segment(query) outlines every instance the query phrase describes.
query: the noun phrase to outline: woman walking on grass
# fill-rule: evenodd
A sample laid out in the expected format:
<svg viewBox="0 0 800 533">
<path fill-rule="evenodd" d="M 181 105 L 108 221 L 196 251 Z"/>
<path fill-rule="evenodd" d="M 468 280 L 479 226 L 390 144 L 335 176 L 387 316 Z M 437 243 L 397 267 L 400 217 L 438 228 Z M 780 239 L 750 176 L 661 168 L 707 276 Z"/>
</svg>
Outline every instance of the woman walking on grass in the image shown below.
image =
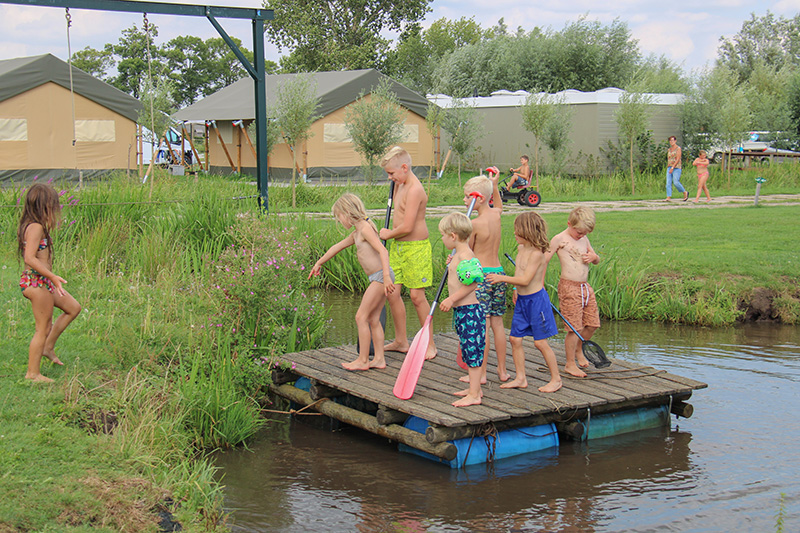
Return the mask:
<svg viewBox="0 0 800 533">
<path fill-rule="evenodd" d="M 26 269 L 22 274 L 20 284 L 23 296 L 31 301 L 35 322 L 35 332 L 30 343 L 28 367 L 25 378 L 37 382 L 52 382 L 53 380 L 41 374 L 41 361 L 44 356 L 56 365 L 64 365 L 55 354 L 55 343 L 67 326 L 77 317 L 81 310 L 81 305 L 62 287 L 67 281 L 52 272 L 53 247 L 50 232 L 58 223 L 61 211 L 58 194 L 52 187 L 42 184 L 34 184 L 27 192 L 22 214 L 18 228 L 18 252 L 23 258 Z M 53 316 L 54 306 L 64 311 L 54 323 Z"/>
<path fill-rule="evenodd" d="M 683 201 L 688 200 L 688 193 L 680 181 L 682 169 L 682 161 L 681 148 L 677 144 L 676 136 L 669 136 L 669 146 L 667 155 L 668 165 L 666 181 L 666 201 L 671 201 L 673 184 L 679 192 L 683 193 Z"/>
</svg>

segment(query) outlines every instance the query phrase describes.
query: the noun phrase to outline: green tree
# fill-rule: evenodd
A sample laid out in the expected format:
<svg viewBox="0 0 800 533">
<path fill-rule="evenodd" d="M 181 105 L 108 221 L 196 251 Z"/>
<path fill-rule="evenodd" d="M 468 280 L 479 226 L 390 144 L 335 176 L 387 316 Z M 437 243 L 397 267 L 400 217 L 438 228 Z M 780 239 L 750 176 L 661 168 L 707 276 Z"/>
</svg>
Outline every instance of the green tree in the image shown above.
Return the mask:
<svg viewBox="0 0 800 533">
<path fill-rule="evenodd" d="M 685 76 L 680 66 L 663 55 L 659 56 L 651 55 L 639 64 L 631 82 L 641 88 L 643 92 L 661 94 L 684 94 L 689 90 L 690 86 L 689 80 Z"/>
<path fill-rule="evenodd" d="M 789 110 L 792 123 L 791 130 L 795 135 L 800 136 L 800 68 L 794 70 L 790 77 L 787 89 L 787 94 L 789 105 Z"/>
<path fill-rule="evenodd" d="M 427 107 L 426 120 L 426 127 L 434 142 L 432 145 L 432 156 L 431 161 L 435 161 L 436 157 L 436 149 L 437 149 L 435 140 L 440 138 L 443 121 L 445 120 L 445 110 L 437 105 L 430 102 Z M 433 165 L 429 168 L 428 181 L 428 194 L 430 194 L 430 189 Z"/>
<path fill-rule="evenodd" d="M 800 65 L 800 13 L 790 20 L 783 17 L 776 18 L 774 14 L 768 11 L 763 17 L 757 17 L 753 12 L 750 19 L 743 22 L 741 30 L 731 39 L 722 38 L 719 48 L 718 64 L 725 66 L 736 73 L 740 81 L 748 80 L 758 62 L 779 69 L 786 64 Z"/>
<path fill-rule="evenodd" d="M 118 58 L 116 65 L 117 69 L 117 75 L 111 78 L 109 82 L 122 91 L 139 98 L 143 80 L 150 77 L 156 78 L 167 75 L 161 65 L 163 56 L 161 49 L 155 45 L 154 39 L 159 34 L 156 26 L 150 23 L 147 30 L 138 28 L 134 23 L 130 28 L 122 29 L 122 35 L 117 44 L 105 46 L 105 51 Z"/>
<path fill-rule="evenodd" d="M 450 147 L 459 157 L 458 173 L 459 187 L 461 187 L 461 172 L 463 160 L 474 150 L 476 141 L 482 136 L 482 128 L 480 120 L 474 108 L 460 99 L 453 99 L 451 106 L 445 110 L 444 118 L 442 123 L 443 127 L 450 135 Z"/>
<path fill-rule="evenodd" d="M 554 98 L 552 103 L 553 107 L 551 118 L 548 122 L 543 135 L 542 140 L 552 153 L 553 169 L 555 175 L 560 176 L 569 155 L 570 134 L 572 127 L 573 112 L 571 107 L 565 103 L 563 96 Z"/>
<path fill-rule="evenodd" d="M 534 165 L 537 190 L 539 187 L 539 171 L 540 155 L 539 148 L 540 142 L 553 116 L 554 108 L 552 101 L 552 97 L 546 93 L 537 93 L 535 92 L 528 95 L 520 109 L 523 127 L 533 135 L 535 139 L 534 148 Z"/>
<path fill-rule="evenodd" d="M 617 122 L 619 135 L 629 146 L 629 159 L 632 194 L 635 194 L 634 159 L 634 149 L 637 139 L 646 132 L 649 118 L 652 97 L 643 93 L 634 91 L 626 91 L 620 95 L 618 108 L 615 114 L 615 118 Z"/>
<path fill-rule="evenodd" d="M 108 79 L 108 72 L 116 65 L 111 51 L 107 49 L 101 50 L 97 50 L 87 46 L 83 49 L 73 53 L 71 60 L 73 66 L 95 77 L 104 81 Z"/>
<path fill-rule="evenodd" d="M 177 106 L 183 107 L 193 104 L 201 95 L 204 87 L 208 85 L 208 48 L 205 42 L 198 37 L 190 36 L 177 36 L 165 44 L 163 51 L 169 76 L 174 82 L 172 98 Z"/>
<path fill-rule="evenodd" d="M 272 106 L 267 106 L 266 112 L 267 118 L 267 126 L 266 145 L 267 155 L 269 156 L 272 152 L 274 148 L 280 142 L 280 130 L 277 124 L 277 114 L 276 109 Z M 247 129 L 248 135 L 254 145 L 256 142 L 256 123 L 254 119 L 248 124 Z"/>
<path fill-rule="evenodd" d="M 404 112 L 398 101 L 396 94 L 392 92 L 389 81 L 385 78 L 368 94 L 362 91 L 357 100 L 345 110 L 345 124 L 354 146 L 355 151 L 363 157 L 364 174 L 369 184 L 373 184 L 378 168 L 378 162 L 390 147 L 400 142 L 403 136 Z"/>
<path fill-rule="evenodd" d="M 789 89 L 791 81 L 792 70 L 790 66 L 786 65 L 779 69 L 757 60 L 747 82 L 743 85 L 747 98 L 747 104 L 752 114 L 752 129 L 766 131 L 786 131 L 792 129 L 792 123 L 789 96 Z"/>
<path fill-rule="evenodd" d="M 267 38 L 281 50 L 288 49 L 292 54 L 281 60 L 282 68 L 289 71 L 310 71 L 375 68 L 380 66 L 389 48 L 389 40 L 381 35 L 386 31 L 401 31 L 405 25 L 420 21 L 429 10 L 430 0 L 409 0 L 401 3 L 388 0 L 265 0 L 264 7 L 274 10 L 274 20 L 266 25 Z"/>
<path fill-rule="evenodd" d="M 276 125 L 280 130 L 286 142 L 292 149 L 292 207 L 296 207 L 296 188 L 297 152 L 300 145 L 311 136 L 310 127 L 319 117 L 315 114 L 319 103 L 316 88 L 309 77 L 305 75 L 299 74 L 285 81 L 278 87 L 276 93 Z"/>
<path fill-rule="evenodd" d="M 170 95 L 173 89 L 170 81 L 165 78 L 152 78 L 146 77 L 141 80 L 141 84 L 137 91 L 141 96 L 143 107 L 138 116 L 137 122 L 142 128 L 143 137 L 142 142 L 151 144 L 151 157 L 154 162 L 161 137 L 166 133 L 172 122 L 170 115 L 175 112 Z M 155 177 L 154 173 L 150 179 L 150 196 L 152 196 Z M 179 157 L 183 157 L 182 152 Z M 169 149 L 169 143 L 166 148 Z"/>
<path fill-rule="evenodd" d="M 727 148 L 727 162 L 728 186 L 730 186 L 730 180 L 732 148 L 735 144 L 745 137 L 746 133 L 750 128 L 752 115 L 748 108 L 747 95 L 746 90 L 742 87 L 730 87 L 725 101 L 719 110 L 718 116 L 719 120 L 719 133 Z"/>
</svg>

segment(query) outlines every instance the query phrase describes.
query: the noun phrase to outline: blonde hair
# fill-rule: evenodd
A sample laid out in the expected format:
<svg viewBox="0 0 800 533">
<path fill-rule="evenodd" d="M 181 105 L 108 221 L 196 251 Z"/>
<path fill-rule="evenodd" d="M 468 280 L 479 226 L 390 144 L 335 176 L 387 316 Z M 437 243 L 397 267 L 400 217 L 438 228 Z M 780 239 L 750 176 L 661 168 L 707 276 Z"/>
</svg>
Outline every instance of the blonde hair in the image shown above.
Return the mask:
<svg viewBox="0 0 800 533">
<path fill-rule="evenodd" d="M 438 228 L 443 235 L 452 233 L 455 234 L 459 241 L 467 241 L 472 234 L 473 228 L 471 220 L 464 213 L 450 213 L 440 220 Z"/>
<path fill-rule="evenodd" d="M 571 227 L 580 231 L 584 231 L 588 233 L 592 232 L 595 226 L 595 214 L 591 208 L 581 206 L 573 209 L 569 214 L 568 221 Z"/>
<path fill-rule="evenodd" d="M 707 154 L 705 150 L 700 150 L 699 153 L 699 157 L 706 158 L 707 156 Z"/>
<path fill-rule="evenodd" d="M 393 162 L 399 165 L 405 164 L 411 169 L 412 161 L 410 154 L 403 148 L 399 146 L 394 146 L 385 154 L 380 163 L 381 167 L 384 168 Z"/>
<path fill-rule="evenodd" d="M 484 201 L 488 202 L 491 199 L 493 191 L 493 186 L 489 178 L 484 175 L 480 175 L 472 178 L 467 181 L 464 186 L 464 191 L 466 195 L 472 192 L 476 192 L 482 196 Z"/>
<path fill-rule="evenodd" d="M 374 223 L 367 215 L 365 207 L 362 201 L 357 195 L 350 193 L 345 193 L 335 201 L 332 207 L 332 213 L 337 219 L 340 215 L 344 215 L 354 223 L 360 220 L 367 220 L 373 228 L 377 231 L 377 227 Z"/>
<path fill-rule="evenodd" d="M 531 245 L 545 253 L 549 248 L 549 241 L 547 237 L 547 225 L 543 218 L 535 212 L 530 211 L 517 216 L 514 222 L 514 226 L 515 234 L 526 241 Z"/>
</svg>

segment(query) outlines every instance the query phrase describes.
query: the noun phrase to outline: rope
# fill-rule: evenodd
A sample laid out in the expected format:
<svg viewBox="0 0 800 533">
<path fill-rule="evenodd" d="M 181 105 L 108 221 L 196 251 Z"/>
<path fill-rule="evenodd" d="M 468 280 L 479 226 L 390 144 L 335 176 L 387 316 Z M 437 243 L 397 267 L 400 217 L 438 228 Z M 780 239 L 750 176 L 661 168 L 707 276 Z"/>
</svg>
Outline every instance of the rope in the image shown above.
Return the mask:
<svg viewBox="0 0 800 533">
<path fill-rule="evenodd" d="M 68 53 L 68 64 L 70 88 L 71 102 L 72 129 L 73 135 L 72 143 L 75 166 L 76 171 L 78 168 L 78 161 L 76 141 L 75 110 L 75 103 L 72 68 L 71 57 L 71 44 L 70 31 L 72 20 L 68 6 L 65 13 Z M 82 175 L 81 173 L 80 181 L 80 185 L 82 185 Z"/>
<path fill-rule="evenodd" d="M 151 53 L 149 44 L 150 40 L 150 28 L 148 19 L 146 13 L 143 13 L 143 28 L 145 31 L 146 49 L 148 68 L 148 78 L 150 93 L 150 111 L 151 133 L 154 139 L 156 135 L 154 123 L 154 90 L 152 78 Z M 155 155 L 155 143 L 151 141 L 151 164 Z M 152 198 L 154 177 L 150 181 L 150 196 Z"/>
<path fill-rule="evenodd" d="M 478 426 L 472 436 L 461 467 L 465 467 L 471 448 L 473 442 L 476 437 L 483 437 L 487 448 L 487 453 L 486 464 L 491 465 L 494 463 L 496 455 L 496 444 L 498 432 L 492 421 Z"/>
</svg>

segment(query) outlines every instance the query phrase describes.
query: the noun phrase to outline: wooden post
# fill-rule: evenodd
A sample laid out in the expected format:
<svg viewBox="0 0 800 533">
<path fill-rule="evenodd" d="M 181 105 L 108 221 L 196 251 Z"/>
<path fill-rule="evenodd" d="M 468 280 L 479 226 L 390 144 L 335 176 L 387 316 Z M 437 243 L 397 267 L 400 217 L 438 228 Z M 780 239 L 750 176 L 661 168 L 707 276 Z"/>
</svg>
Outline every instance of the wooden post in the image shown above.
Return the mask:
<svg viewBox="0 0 800 533">
<path fill-rule="evenodd" d="M 232 170 L 236 171 L 236 168 L 226 146 L 225 142 L 222 138 L 218 128 L 215 121 L 212 121 L 212 125 L 220 144 Z"/>
<path fill-rule="evenodd" d="M 307 140 L 304 140 L 303 145 L 303 173 L 302 175 L 304 183 L 308 181 L 307 177 L 308 163 L 307 158 L 308 160 L 308 155 Z"/>
<path fill-rule="evenodd" d="M 210 149 L 209 140 L 210 142 L 208 122 L 204 122 L 205 130 L 205 169 L 207 173 L 210 168 Z"/>
<path fill-rule="evenodd" d="M 240 126 L 237 130 L 237 172 L 241 175 L 242 163 L 242 129 Z"/>
<path fill-rule="evenodd" d="M 241 130 L 243 134 L 245 140 L 249 146 L 254 157 L 255 158 L 257 159 L 257 153 L 255 148 L 250 138 L 248 133 L 244 127 L 243 121 L 240 125 Z"/>
<path fill-rule="evenodd" d="M 693 414 L 693 405 L 680 401 L 673 403 L 671 407 L 671 413 L 677 416 L 686 418 L 690 418 Z"/>
<path fill-rule="evenodd" d="M 138 140 L 138 155 L 137 153 L 139 177 L 141 179 L 143 176 L 143 137 L 142 126 L 137 124 Z"/>
<path fill-rule="evenodd" d="M 195 147 L 193 143 L 192 136 L 193 135 L 189 135 L 185 137 L 188 141 L 194 157 L 195 159 L 196 164 L 200 165 L 200 159 L 199 154 Z M 182 130 L 185 134 L 184 126 L 182 124 Z"/>
<path fill-rule="evenodd" d="M 311 386 L 310 384 L 309 394 L 312 400 L 316 401 L 322 398 L 333 398 L 346 395 L 343 391 L 329 387 L 323 384 L 319 383 L 315 380 L 311 380 Z"/>
<path fill-rule="evenodd" d="M 448 443 L 430 444 L 422 434 L 395 424 L 385 425 L 380 425 L 375 417 L 348 407 L 336 403 L 326 398 L 314 402 L 308 393 L 288 384 L 282 385 L 271 384 L 269 389 L 274 393 L 302 405 L 310 405 L 314 403 L 313 409 L 339 421 L 402 443 L 448 461 L 454 460 L 457 455 L 457 449 L 455 445 Z"/>
<path fill-rule="evenodd" d="M 403 424 L 409 415 L 400 411 L 394 410 L 381 405 L 379 406 L 376 414 L 376 418 L 379 424 L 383 425 L 396 424 Z"/>
</svg>

